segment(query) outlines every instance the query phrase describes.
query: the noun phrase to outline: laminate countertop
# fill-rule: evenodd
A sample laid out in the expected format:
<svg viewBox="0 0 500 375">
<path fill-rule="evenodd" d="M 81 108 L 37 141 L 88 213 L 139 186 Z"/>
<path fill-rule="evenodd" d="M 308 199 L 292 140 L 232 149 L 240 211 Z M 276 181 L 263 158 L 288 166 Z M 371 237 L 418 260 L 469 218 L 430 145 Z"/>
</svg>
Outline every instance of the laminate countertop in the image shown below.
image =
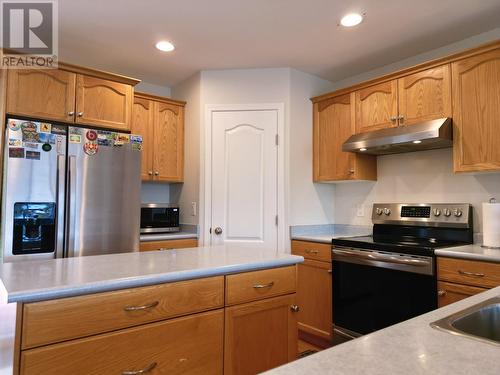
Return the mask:
<svg viewBox="0 0 500 375">
<path fill-rule="evenodd" d="M 117 254 L 22 262 L 0 264 L 0 304 L 15 302 L 29 302 L 59 298 L 177 281 L 258 270 L 293 265 L 304 261 L 302 257 L 244 246 L 226 245 L 214 247 L 202 247 L 174 250 Z"/>
<path fill-rule="evenodd" d="M 197 239 L 199 234 L 195 233 L 186 231 L 181 231 L 177 232 L 168 233 L 154 234 L 140 234 L 140 242 L 163 241 L 169 240 L 186 239 Z"/>
<path fill-rule="evenodd" d="M 492 248 L 487 248 L 483 247 L 479 244 L 473 244 L 469 245 L 459 246 L 439 249 L 435 249 L 435 254 L 439 256 L 455 258 L 471 260 L 480 261 L 495 262 L 500 263 L 500 249 Z"/>
<path fill-rule="evenodd" d="M 500 295 L 500 287 L 493 289 L 412 319 L 320 352 L 267 372 L 266 375 L 323 374 L 376 375 L 399 374 L 403 375 L 414 374 L 441 374 L 468 375 L 472 374 L 491 375 L 500 375 L 500 346 L 475 340 L 470 338 L 455 335 L 430 327 L 431 323 L 488 299 Z"/>
</svg>

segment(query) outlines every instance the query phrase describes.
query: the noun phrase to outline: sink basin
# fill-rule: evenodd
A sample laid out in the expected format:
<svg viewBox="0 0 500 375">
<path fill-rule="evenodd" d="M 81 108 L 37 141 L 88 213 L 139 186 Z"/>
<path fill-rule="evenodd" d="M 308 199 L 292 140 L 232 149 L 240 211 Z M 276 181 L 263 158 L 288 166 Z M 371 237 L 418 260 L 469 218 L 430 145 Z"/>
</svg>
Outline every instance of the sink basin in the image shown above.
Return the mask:
<svg viewBox="0 0 500 375">
<path fill-rule="evenodd" d="M 500 297 L 494 297 L 483 302 L 432 323 L 431 326 L 438 329 L 446 331 L 450 333 L 475 339 L 482 341 L 500 345 Z"/>
</svg>

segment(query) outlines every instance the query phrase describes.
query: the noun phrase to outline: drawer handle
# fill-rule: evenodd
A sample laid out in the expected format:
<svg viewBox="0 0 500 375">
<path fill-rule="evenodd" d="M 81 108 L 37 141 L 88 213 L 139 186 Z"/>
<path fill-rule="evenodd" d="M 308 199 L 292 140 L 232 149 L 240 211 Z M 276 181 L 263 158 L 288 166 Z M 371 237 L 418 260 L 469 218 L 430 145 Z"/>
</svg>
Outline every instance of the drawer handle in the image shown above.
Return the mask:
<svg viewBox="0 0 500 375">
<path fill-rule="evenodd" d="M 159 303 L 159 301 L 154 301 L 152 303 L 140 306 L 128 306 L 124 307 L 124 310 L 127 311 L 138 311 L 145 310 L 156 307 Z"/>
<path fill-rule="evenodd" d="M 328 273 L 331 274 L 332 274 L 332 269 L 327 270 Z"/>
<path fill-rule="evenodd" d="M 157 363 L 155 362 L 153 362 L 145 368 L 140 370 L 134 371 L 124 371 L 123 370 L 122 375 L 135 375 L 144 374 L 149 372 L 153 370 L 157 365 Z"/>
<path fill-rule="evenodd" d="M 481 278 L 485 276 L 485 274 L 481 273 L 467 272 L 469 271 L 458 270 L 458 273 L 462 275 L 467 276 Z"/>
<path fill-rule="evenodd" d="M 258 289 L 269 288 L 273 286 L 274 284 L 273 280 L 272 282 L 271 282 L 267 284 L 257 284 L 253 286 L 254 289 Z"/>
<path fill-rule="evenodd" d="M 305 252 L 309 254 L 318 254 L 319 252 L 318 250 L 314 250 L 306 249 Z"/>
<path fill-rule="evenodd" d="M 446 291 L 444 290 L 439 290 L 438 292 L 438 296 L 441 297 L 442 297 L 446 295 Z"/>
</svg>

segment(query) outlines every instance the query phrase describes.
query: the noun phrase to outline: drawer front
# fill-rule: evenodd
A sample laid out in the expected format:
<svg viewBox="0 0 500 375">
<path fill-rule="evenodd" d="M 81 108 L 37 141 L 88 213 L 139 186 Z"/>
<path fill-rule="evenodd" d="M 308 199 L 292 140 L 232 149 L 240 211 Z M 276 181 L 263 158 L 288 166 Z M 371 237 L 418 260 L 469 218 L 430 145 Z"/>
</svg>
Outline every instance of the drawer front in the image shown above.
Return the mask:
<svg viewBox="0 0 500 375">
<path fill-rule="evenodd" d="M 22 348 L 24 349 L 61 341 L 92 335 L 181 315 L 222 307 L 224 299 L 224 281 L 223 276 L 214 277 L 111 292 L 33 303 L 25 304 L 23 313 Z"/>
<path fill-rule="evenodd" d="M 223 335 L 224 313 L 222 309 L 214 311 L 141 326 L 120 331 L 62 343 L 54 345 L 23 351 L 21 355 L 21 375 L 43 374 L 48 375 L 55 374 L 90 375 L 114 374 L 118 375 L 150 369 L 141 373 L 148 374 L 223 374 Z"/>
<path fill-rule="evenodd" d="M 450 258 L 439 257 L 437 262 L 438 266 L 438 279 L 455 283 L 477 286 L 485 288 L 492 288 L 500 285 L 500 264 L 486 262 L 474 261 Z"/>
<path fill-rule="evenodd" d="M 331 244 L 318 243 L 312 242 L 293 240 L 292 243 L 292 254 L 302 256 L 306 259 L 324 261 L 331 262 L 332 247 Z"/>
<path fill-rule="evenodd" d="M 438 289 L 438 307 L 442 307 L 469 297 L 473 295 L 481 293 L 488 290 L 487 289 L 465 285 L 438 281 L 437 285 Z"/>
<path fill-rule="evenodd" d="M 296 288 L 296 266 L 264 270 L 226 276 L 226 305 L 232 305 L 240 303 L 268 298 L 274 296 L 286 294 L 295 292 Z"/>
<path fill-rule="evenodd" d="M 198 241 L 195 237 L 191 239 L 186 239 L 170 240 L 160 241 L 140 242 L 140 251 L 166 250 L 185 248 L 198 247 Z"/>
</svg>

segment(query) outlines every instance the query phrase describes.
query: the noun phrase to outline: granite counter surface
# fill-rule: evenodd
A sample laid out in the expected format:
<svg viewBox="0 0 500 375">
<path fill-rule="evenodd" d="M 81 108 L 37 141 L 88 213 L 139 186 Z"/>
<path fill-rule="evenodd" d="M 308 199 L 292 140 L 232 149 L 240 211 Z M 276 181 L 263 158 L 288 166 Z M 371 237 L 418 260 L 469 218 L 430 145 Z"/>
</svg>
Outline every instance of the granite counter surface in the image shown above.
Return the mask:
<svg viewBox="0 0 500 375">
<path fill-rule="evenodd" d="M 396 374 L 443 374 L 468 375 L 472 374 L 491 375 L 500 375 L 500 346 L 482 342 L 465 337 L 457 336 L 431 327 L 430 323 L 493 297 L 500 295 L 500 287 L 488 291 L 420 316 L 307 357 L 267 372 L 268 375 L 319 374 L 379 375 Z"/>
<path fill-rule="evenodd" d="M 263 250 L 246 246 L 227 245 L 214 247 L 202 247 L 174 250 L 129 253 L 47 260 L 10 263 L 0 264 L 0 304 L 15 302 L 31 302 L 149 285 L 242 272 L 292 265 L 303 261 L 303 257 L 286 254 L 278 254 L 274 251 Z"/>
</svg>

